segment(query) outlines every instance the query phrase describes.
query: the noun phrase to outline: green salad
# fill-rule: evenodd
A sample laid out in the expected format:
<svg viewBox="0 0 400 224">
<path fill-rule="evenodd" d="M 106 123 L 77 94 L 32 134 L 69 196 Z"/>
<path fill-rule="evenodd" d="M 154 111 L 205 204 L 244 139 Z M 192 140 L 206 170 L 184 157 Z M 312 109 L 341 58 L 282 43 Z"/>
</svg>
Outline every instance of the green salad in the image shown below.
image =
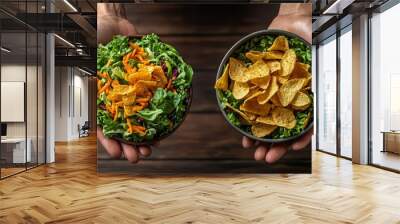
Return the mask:
<svg viewBox="0 0 400 224">
<path fill-rule="evenodd" d="M 122 139 L 129 142 L 140 143 L 159 139 L 173 131 L 183 120 L 190 102 L 190 89 L 192 84 L 193 70 L 182 58 L 174 47 L 160 41 L 159 37 L 153 33 L 139 38 L 116 36 L 106 45 L 99 44 L 97 51 L 97 76 L 98 80 L 97 115 L 97 123 L 102 129 L 105 136 Z"/>
<path fill-rule="evenodd" d="M 231 124 L 250 134 L 260 138 L 273 139 L 283 139 L 299 135 L 313 119 L 313 95 L 311 91 L 311 47 L 298 38 L 274 35 L 261 35 L 253 38 L 244 43 L 234 51 L 225 65 L 215 84 L 218 97 L 227 119 Z"/>
</svg>

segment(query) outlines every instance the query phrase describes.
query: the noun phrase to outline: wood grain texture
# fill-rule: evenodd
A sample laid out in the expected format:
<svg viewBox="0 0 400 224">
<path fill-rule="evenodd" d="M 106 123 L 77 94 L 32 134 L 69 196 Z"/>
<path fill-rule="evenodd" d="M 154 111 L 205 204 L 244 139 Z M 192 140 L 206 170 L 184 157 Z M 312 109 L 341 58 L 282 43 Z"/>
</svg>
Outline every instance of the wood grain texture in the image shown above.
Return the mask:
<svg viewBox="0 0 400 224">
<path fill-rule="evenodd" d="M 160 36 L 161 40 L 175 47 L 183 57 L 194 69 L 192 105 L 188 117 L 176 132 L 161 142 L 160 146 L 154 148 L 152 156 L 143 163 L 135 164 L 130 164 L 124 160 L 111 160 L 100 144 L 98 150 L 98 172 L 125 172 L 138 174 L 142 172 L 146 174 L 160 172 L 180 173 L 240 172 L 263 173 L 267 172 L 304 173 L 310 173 L 311 153 L 309 146 L 304 151 L 288 153 L 278 164 L 268 167 L 261 165 L 253 160 L 254 149 L 250 150 L 243 149 L 241 145 L 241 135 L 232 128 L 224 119 L 218 107 L 214 88 L 213 88 L 219 64 L 225 54 L 233 44 L 246 35 L 252 32 L 267 28 L 277 12 L 277 5 L 248 4 L 236 5 L 182 5 L 160 4 L 126 4 L 126 13 L 128 18 L 136 28 L 140 34 L 156 33 Z"/>
<path fill-rule="evenodd" d="M 349 161 L 318 152 L 313 152 L 313 174 L 271 174 L 267 175 L 257 174 L 194 175 L 165 175 L 136 176 L 109 174 L 97 174 L 96 169 L 96 139 L 92 138 L 83 138 L 79 141 L 56 145 L 56 163 L 39 167 L 13 177 L 0 181 L 0 223 L 144 223 L 307 223 L 400 223 L 400 179 L 400 175 L 372 167 L 353 164 Z"/>
</svg>

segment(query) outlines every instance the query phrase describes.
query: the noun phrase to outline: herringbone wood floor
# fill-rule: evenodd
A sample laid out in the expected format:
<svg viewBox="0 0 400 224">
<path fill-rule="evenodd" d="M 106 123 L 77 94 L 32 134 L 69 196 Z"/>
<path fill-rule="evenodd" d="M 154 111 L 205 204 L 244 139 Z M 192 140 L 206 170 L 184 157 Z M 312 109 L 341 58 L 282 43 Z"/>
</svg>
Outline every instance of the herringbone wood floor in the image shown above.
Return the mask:
<svg viewBox="0 0 400 224">
<path fill-rule="evenodd" d="M 7 179 L 0 181 L 0 223 L 172 223 L 381 223 L 400 223 L 400 175 L 367 166 L 353 165 L 348 161 L 317 152 L 313 153 L 313 175 L 243 175 L 167 177 L 135 177 L 123 175 L 100 175 L 96 173 L 96 151 L 94 138 L 85 138 L 84 140 L 63 144 L 57 144 L 57 163 L 40 167 Z"/>
</svg>

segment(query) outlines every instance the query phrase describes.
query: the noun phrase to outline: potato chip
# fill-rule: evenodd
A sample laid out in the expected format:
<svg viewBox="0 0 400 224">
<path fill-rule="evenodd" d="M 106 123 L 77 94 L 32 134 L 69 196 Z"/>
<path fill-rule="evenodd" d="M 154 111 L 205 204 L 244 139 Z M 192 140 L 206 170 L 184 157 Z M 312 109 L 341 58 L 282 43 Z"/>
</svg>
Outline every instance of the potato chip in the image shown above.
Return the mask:
<svg viewBox="0 0 400 224">
<path fill-rule="evenodd" d="M 248 51 L 250 52 L 246 52 L 245 55 L 252 63 L 258 62 L 257 61 L 262 59 L 265 55 L 265 52 L 255 51 Z"/>
<path fill-rule="evenodd" d="M 250 123 L 250 120 L 248 116 L 243 112 L 235 108 L 229 104 L 225 103 L 226 108 L 227 107 L 234 112 L 240 115 L 242 118 Z"/>
<path fill-rule="evenodd" d="M 254 79 L 253 78 L 250 82 L 255 85 L 261 88 L 262 89 L 267 89 L 270 83 L 271 77 L 270 75 L 263 77 Z"/>
<path fill-rule="evenodd" d="M 126 106 L 134 105 L 136 101 L 136 95 L 133 94 L 129 96 L 122 96 L 122 99 L 123 105 L 128 105 Z"/>
<path fill-rule="evenodd" d="M 296 58 L 296 54 L 294 50 L 292 49 L 290 49 L 286 51 L 282 58 L 281 63 L 282 68 L 281 70 L 281 74 L 279 75 L 286 77 L 284 76 L 289 76 L 293 71 L 295 66 Z"/>
<path fill-rule="evenodd" d="M 275 95 L 270 98 L 272 99 L 270 99 L 273 105 L 275 106 L 282 107 L 282 103 L 281 105 L 279 98 L 277 94 L 275 94 Z"/>
<path fill-rule="evenodd" d="M 247 76 L 244 75 L 244 73 L 246 69 L 245 65 L 240 61 L 236 59 L 231 57 L 229 61 L 229 76 L 231 79 L 232 80 L 240 82 L 246 82 L 249 80 Z"/>
<path fill-rule="evenodd" d="M 270 70 L 270 74 L 272 74 L 273 73 L 281 70 L 281 63 L 279 61 L 275 60 L 271 61 L 267 61 L 267 65 L 268 65 Z"/>
<path fill-rule="evenodd" d="M 253 135 L 257 137 L 264 137 L 271 134 L 277 127 L 278 126 L 264 124 L 260 123 L 255 123 L 257 124 L 252 125 L 251 130 Z"/>
<path fill-rule="evenodd" d="M 279 86 L 277 82 L 277 78 L 274 76 L 272 76 L 269 87 L 265 90 L 263 94 L 259 95 L 257 98 L 258 103 L 261 104 L 266 104 L 275 93 L 278 92 L 279 88 Z"/>
<path fill-rule="evenodd" d="M 279 99 L 283 107 L 285 107 L 289 105 L 293 100 L 298 92 L 303 86 L 305 79 L 290 79 L 282 85 L 277 93 L 279 97 Z"/>
<path fill-rule="evenodd" d="M 293 105 L 290 107 L 294 110 L 299 111 L 303 111 L 309 108 L 310 105 L 299 106 L 295 106 Z"/>
<path fill-rule="evenodd" d="M 302 69 L 308 72 L 309 72 L 310 68 L 310 65 L 309 64 L 305 64 L 300 62 L 295 63 L 298 64 L 296 65 L 302 68 Z"/>
<path fill-rule="evenodd" d="M 273 109 L 271 113 L 273 122 L 278 126 L 290 129 L 294 128 L 296 125 L 296 119 L 292 111 L 289 109 L 282 107 L 277 107 Z"/>
<path fill-rule="evenodd" d="M 235 81 L 233 86 L 232 93 L 235 99 L 242 99 L 248 94 L 250 89 L 249 90 L 249 85 L 245 82 L 241 82 Z"/>
<path fill-rule="evenodd" d="M 269 51 L 265 53 L 263 59 L 268 60 L 282 59 L 282 58 L 284 54 L 285 53 L 283 53 L 279 51 Z"/>
<path fill-rule="evenodd" d="M 304 84 L 303 85 L 303 89 L 311 86 L 310 83 L 311 85 L 311 81 L 312 77 L 310 76 L 306 78 Z"/>
<path fill-rule="evenodd" d="M 282 85 L 283 84 L 285 83 L 290 79 L 285 77 L 280 76 L 277 76 L 278 83 Z"/>
<path fill-rule="evenodd" d="M 307 107 L 311 104 L 311 100 L 308 95 L 302 92 L 298 92 L 296 96 L 291 103 L 291 105 L 297 108 L 302 108 Z"/>
<path fill-rule="evenodd" d="M 229 90 L 232 91 L 233 91 L 233 88 L 235 81 L 231 80 L 229 84 Z"/>
<path fill-rule="evenodd" d="M 229 81 L 229 64 L 227 64 L 224 69 L 223 73 L 216 82 L 214 88 L 226 91 L 228 89 Z"/>
<path fill-rule="evenodd" d="M 246 114 L 246 115 L 250 121 L 255 121 L 257 117 L 257 115 L 246 111 L 243 113 Z"/>
<path fill-rule="evenodd" d="M 155 65 L 154 70 L 152 73 L 152 80 L 156 80 L 158 82 L 158 86 L 162 88 L 165 88 L 166 84 L 167 86 L 168 81 L 167 77 L 166 77 L 164 72 L 161 66 L 156 66 Z"/>
<path fill-rule="evenodd" d="M 291 75 L 289 76 L 292 78 L 307 78 L 311 76 L 308 71 L 308 68 L 306 68 L 305 64 L 304 64 L 297 62 L 296 62 L 293 70 Z"/>
<path fill-rule="evenodd" d="M 253 100 L 247 100 L 241 105 L 240 105 L 239 109 L 243 111 L 248 112 L 259 115 L 267 115 L 271 108 L 271 105 L 269 104 L 264 104 L 262 105 L 258 103 L 256 99 L 251 99 Z"/>
<path fill-rule="evenodd" d="M 273 43 L 269 49 L 268 47 L 268 51 L 287 51 L 289 48 L 289 44 L 287 38 L 284 36 L 279 36 L 277 37 L 276 37 Z"/>
<path fill-rule="evenodd" d="M 270 125 L 276 125 L 276 124 L 273 120 L 271 115 L 267 115 L 269 116 L 261 116 L 257 117 L 256 122 L 257 122 Z"/>
<path fill-rule="evenodd" d="M 247 99 L 245 100 L 250 100 L 257 97 L 263 93 L 264 92 L 257 87 L 258 86 L 255 86 L 251 87 L 249 92 L 245 98 Z M 255 87 L 257 88 L 252 88 Z"/>
<path fill-rule="evenodd" d="M 139 69 L 139 71 L 131 73 L 130 73 L 126 76 L 126 80 L 127 80 L 129 84 L 133 85 L 139 80 L 148 80 L 150 81 L 152 77 L 150 71 L 146 69 Z"/>
<path fill-rule="evenodd" d="M 257 78 L 261 78 L 265 77 L 269 75 L 269 66 L 261 60 L 258 61 L 251 65 L 245 70 L 244 75 L 247 76 L 248 80 L 256 79 Z"/>
</svg>

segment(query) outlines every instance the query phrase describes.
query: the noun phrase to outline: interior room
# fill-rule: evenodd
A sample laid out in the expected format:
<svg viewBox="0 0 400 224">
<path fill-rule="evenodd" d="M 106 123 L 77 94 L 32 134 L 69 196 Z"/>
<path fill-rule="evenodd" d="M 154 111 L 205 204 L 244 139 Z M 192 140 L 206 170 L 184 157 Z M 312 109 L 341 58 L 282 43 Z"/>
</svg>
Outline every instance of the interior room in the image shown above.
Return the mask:
<svg viewBox="0 0 400 224">
<path fill-rule="evenodd" d="M 119 173 L 115 169 L 108 173 L 99 172 L 98 159 L 104 159 L 104 171 L 114 162 L 105 151 L 97 153 L 96 121 L 97 73 L 96 61 L 97 53 L 97 2 L 128 2 L 145 6 L 152 4 L 174 6 L 182 1 L 139 0 L 135 1 L 57 0 L 1 0 L 0 5 L 0 111 L 1 134 L 0 155 L 0 223 L 278 223 L 400 223 L 400 217 L 400 129 L 400 71 L 398 60 L 400 31 L 396 28 L 400 17 L 400 2 L 395 0 L 378 0 L 356 1 L 350 0 L 304 1 L 312 5 L 312 91 L 314 95 L 314 133 L 309 151 L 290 152 L 282 161 L 294 160 L 306 153 L 312 153 L 311 174 L 283 173 L 276 174 L 238 173 L 193 174 L 189 165 L 197 160 L 191 160 L 179 166 L 171 162 L 170 168 L 184 170 L 180 173 L 156 174 L 137 174 L 144 167 L 158 171 L 167 169 L 161 165 L 152 165 L 145 160 L 129 165 L 130 170 L 136 167 L 136 174 Z M 192 142 L 194 127 L 180 130 L 181 141 L 157 145 L 153 151 L 156 163 L 166 157 L 182 160 L 184 153 L 196 157 L 201 149 L 216 150 L 218 155 L 254 156 L 254 148 L 242 149 L 242 137 L 227 126 L 222 127 L 235 133 L 217 143 L 212 140 L 196 145 L 190 150 L 178 147 L 183 141 Z M 195 91 L 195 101 L 205 100 L 198 96 L 215 97 L 211 84 L 215 81 L 203 76 L 196 76 L 195 84 L 210 85 L 209 92 Z M 228 41 L 242 36 L 220 36 L 216 38 L 202 36 L 210 46 L 220 49 Z M 216 107 L 211 99 L 208 108 L 196 104 L 192 113 L 204 117 L 202 122 L 208 122 L 208 114 Z M 256 162 L 251 159 L 252 164 L 265 170 L 283 167 L 283 163 L 269 164 L 264 161 Z M 256 0 L 218 1 L 219 4 L 265 4 Z M 226 131 L 213 124 L 204 133 L 216 133 L 221 136 L 228 136 Z M 213 73 L 217 66 L 207 64 L 199 73 Z M 247 169 L 249 163 L 236 163 L 235 167 Z M 211 3 L 199 1 L 189 1 L 188 5 Z M 225 170 L 232 167 L 232 163 L 224 161 Z M 214 119 L 224 119 L 214 111 Z M 121 167 L 129 162 L 120 160 Z M 186 32 L 185 38 L 194 34 Z M 180 38 L 169 36 L 170 40 Z M 223 58 L 224 49 L 219 52 Z M 288 1 L 272 1 L 278 3 Z"/>
<path fill-rule="evenodd" d="M 360 30 L 358 21 L 355 22 L 354 13 L 337 19 L 340 23 L 337 29 L 324 28 L 323 24 L 316 31 L 312 42 L 315 46 L 316 66 L 318 70 L 317 75 L 317 96 L 319 100 L 317 104 L 317 111 L 319 118 L 317 122 L 316 143 L 316 149 L 355 162 L 363 160 L 363 163 L 398 172 L 400 163 L 399 144 L 399 137 L 398 101 L 395 97 L 399 92 L 398 70 L 396 66 L 394 53 L 398 51 L 398 46 L 391 44 L 399 34 L 391 29 L 399 16 L 400 5 L 390 7 L 384 4 L 379 4 L 375 10 L 368 10 L 369 17 L 364 22 L 369 24 L 368 29 Z M 357 121 L 361 116 L 365 116 L 365 133 L 355 139 L 352 135 L 357 127 L 353 127 L 352 123 Z M 356 147 L 351 146 L 360 137 L 364 137 L 364 141 L 370 142 L 364 148 L 368 153 L 361 157 Z M 365 63 L 365 81 L 353 76 L 359 68 L 355 67 L 357 63 Z M 365 95 L 358 98 L 354 92 L 358 88 L 363 88 Z M 352 111 L 353 106 L 358 108 L 362 102 L 363 111 Z M 351 11 L 353 7 L 362 7 L 355 2 L 347 10 Z M 363 54 L 365 61 L 358 61 L 358 54 Z M 367 38 L 365 43 L 361 43 L 360 34 Z M 359 50 L 360 43 L 365 45 L 365 51 Z M 323 17 L 317 19 L 313 24 L 319 24 Z"/>
</svg>

